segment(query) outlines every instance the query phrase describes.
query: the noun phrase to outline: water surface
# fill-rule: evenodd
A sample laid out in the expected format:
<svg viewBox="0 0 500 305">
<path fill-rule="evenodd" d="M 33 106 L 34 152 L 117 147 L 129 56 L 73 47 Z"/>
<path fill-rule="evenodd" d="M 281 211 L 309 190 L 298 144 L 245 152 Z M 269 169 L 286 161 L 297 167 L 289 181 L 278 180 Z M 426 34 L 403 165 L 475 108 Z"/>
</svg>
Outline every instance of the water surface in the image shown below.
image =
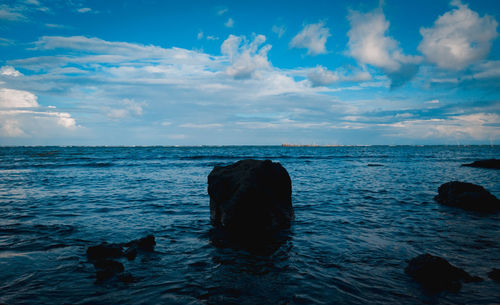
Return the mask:
<svg viewBox="0 0 500 305">
<path fill-rule="evenodd" d="M 370 146 L 366 147 L 34 147 L 0 148 L 0 303 L 13 304 L 98 303 L 111 304 L 333 304 L 399 303 L 404 304 L 437 303 L 448 304 L 465 303 L 488 304 L 500 301 L 500 285 L 488 279 L 486 274 L 494 267 L 500 268 L 500 215 L 487 216 L 440 205 L 432 200 L 439 185 L 452 179 L 480 184 L 500 198 L 500 171 L 459 166 L 479 159 L 500 157 L 500 146 L 424 146 Z M 293 186 L 292 198 L 296 216 L 289 238 L 273 255 L 257 255 L 236 249 L 215 247 L 210 241 L 207 177 L 213 166 L 229 164 L 244 158 L 269 159 L 279 162 L 289 171 Z M 85 257 L 86 248 L 102 241 L 122 242 L 154 233 L 157 243 L 155 252 L 141 255 L 124 266 L 138 280 L 128 285 L 115 280 L 95 284 L 95 268 Z M 458 293 L 427 294 L 403 272 L 409 258 L 426 252 L 441 256 L 472 274 L 483 277 L 485 282 L 464 284 Z"/>
</svg>

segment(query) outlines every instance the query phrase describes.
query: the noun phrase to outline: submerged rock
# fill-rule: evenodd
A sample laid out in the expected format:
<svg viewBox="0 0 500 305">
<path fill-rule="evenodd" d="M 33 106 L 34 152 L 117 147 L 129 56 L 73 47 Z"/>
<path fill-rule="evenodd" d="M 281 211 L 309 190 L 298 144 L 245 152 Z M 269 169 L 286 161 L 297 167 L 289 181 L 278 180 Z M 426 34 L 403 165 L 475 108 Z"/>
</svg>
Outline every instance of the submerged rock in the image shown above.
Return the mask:
<svg viewBox="0 0 500 305">
<path fill-rule="evenodd" d="M 149 252 L 153 251 L 156 244 L 155 239 L 153 235 L 148 235 L 148 236 L 125 243 L 117 244 L 112 244 L 104 242 L 99 245 L 89 247 L 86 253 L 88 258 L 93 264 L 96 269 L 96 278 L 97 282 L 107 280 L 117 275 L 117 279 L 125 283 L 129 283 L 135 281 L 135 280 L 131 274 L 127 272 L 124 273 L 124 267 L 122 263 L 111 259 L 118 259 L 126 257 L 129 261 L 135 259 L 139 251 L 145 251 Z M 124 252 L 123 247 L 128 247 Z"/>
<path fill-rule="evenodd" d="M 130 247 L 124 252 L 124 256 L 129 260 L 134 260 L 136 258 L 137 254 L 137 248 L 135 247 Z"/>
<path fill-rule="evenodd" d="M 495 212 L 500 210 L 500 201 L 493 195 L 481 186 L 469 183 L 456 181 L 452 181 L 441 185 L 438 190 L 438 194 L 434 198 L 436 201 L 444 205 L 459 207 L 463 209 L 481 212 Z"/>
<path fill-rule="evenodd" d="M 105 242 L 104 242 L 99 245 L 95 246 L 92 246 L 88 248 L 86 253 L 88 258 L 91 260 L 107 259 L 112 258 L 118 258 L 123 256 L 123 251 L 121 246 L 117 244 L 109 244 Z"/>
<path fill-rule="evenodd" d="M 474 163 L 466 164 L 462 164 L 462 166 L 472 167 L 481 168 L 496 169 L 500 169 L 500 159 L 482 159 L 484 160 L 479 160 L 472 162 Z"/>
<path fill-rule="evenodd" d="M 211 222 L 215 227 L 237 235 L 254 236 L 260 236 L 264 233 L 289 228 L 294 217 L 294 212 L 291 200 L 292 185 L 288 172 L 278 163 L 274 163 L 269 160 L 256 160 L 248 159 L 239 161 L 229 166 L 215 166 L 208 177 L 208 191 L 210 198 L 210 216 Z"/>
<path fill-rule="evenodd" d="M 444 290 L 455 292 L 461 288 L 461 282 L 478 282 L 483 280 L 481 278 L 472 276 L 464 270 L 454 266 L 441 257 L 433 256 L 429 254 L 424 254 L 413 258 L 405 269 L 405 273 L 412 277 L 416 281 L 420 283 L 425 288 L 433 292 L 438 292 Z"/>
<path fill-rule="evenodd" d="M 119 280 L 124 283 L 131 283 L 136 281 L 136 280 L 129 272 L 125 272 L 120 274 L 119 273 L 118 278 Z"/>
<path fill-rule="evenodd" d="M 133 240 L 129 242 L 124 244 L 124 246 L 131 248 L 133 248 L 145 251 L 153 251 L 155 244 L 156 246 L 155 237 L 152 235 L 146 235 L 148 236 L 135 240 Z"/>
<path fill-rule="evenodd" d="M 108 269 L 114 272 L 122 272 L 124 271 L 124 267 L 122 263 L 112 260 L 99 260 L 94 262 L 94 265 L 96 269 L 104 269 L 102 270 Z"/>
<path fill-rule="evenodd" d="M 492 271 L 489 272 L 488 275 L 489 278 L 497 282 L 500 282 L 500 269 L 493 268 Z"/>
<path fill-rule="evenodd" d="M 122 263 L 113 260 L 101 259 L 103 260 L 98 260 L 93 262 L 95 269 L 96 267 L 96 279 L 97 281 L 101 281 L 106 280 L 112 278 L 115 274 L 120 273 L 124 271 L 124 267 Z"/>
</svg>

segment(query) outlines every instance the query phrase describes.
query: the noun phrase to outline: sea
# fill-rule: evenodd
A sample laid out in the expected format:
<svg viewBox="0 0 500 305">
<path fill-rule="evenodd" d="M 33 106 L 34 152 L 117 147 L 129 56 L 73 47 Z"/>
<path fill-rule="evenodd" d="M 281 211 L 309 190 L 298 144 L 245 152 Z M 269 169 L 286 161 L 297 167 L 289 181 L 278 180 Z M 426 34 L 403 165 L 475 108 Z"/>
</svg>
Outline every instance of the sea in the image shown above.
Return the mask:
<svg viewBox="0 0 500 305">
<path fill-rule="evenodd" d="M 0 147 L 0 304 L 423 304 L 491 304 L 500 302 L 500 284 L 489 279 L 486 273 L 500 266 L 500 214 L 484 215 L 438 204 L 433 198 L 441 184 L 455 180 L 479 184 L 500 198 L 500 171 L 460 166 L 475 160 L 500 157 L 500 146 L 377 146 L 325 147 L 239 146 L 206 147 Z M 281 163 L 287 170 L 292 180 L 292 201 L 296 218 L 287 237 L 270 253 L 253 253 L 237 247 L 216 245 L 211 238 L 207 176 L 215 165 L 228 165 L 247 158 L 266 159 Z M 426 253 L 439 256 L 485 281 L 474 283 L 464 283 L 460 291 L 435 293 L 427 291 L 405 274 L 404 269 L 411 258 Z M 139 253 L 135 261 L 120 260 L 134 281 L 125 283 L 114 278 L 96 282 L 96 269 L 86 256 L 86 248 L 103 242 L 122 243 L 148 235 L 155 235 L 156 245 L 153 252 Z"/>
</svg>

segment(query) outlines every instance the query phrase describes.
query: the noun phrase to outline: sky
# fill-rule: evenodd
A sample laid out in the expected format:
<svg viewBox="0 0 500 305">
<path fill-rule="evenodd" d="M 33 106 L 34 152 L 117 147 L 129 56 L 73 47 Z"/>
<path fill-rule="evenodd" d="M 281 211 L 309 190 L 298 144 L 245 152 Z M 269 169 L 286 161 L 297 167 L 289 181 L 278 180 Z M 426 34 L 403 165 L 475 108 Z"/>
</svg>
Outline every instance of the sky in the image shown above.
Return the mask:
<svg viewBox="0 0 500 305">
<path fill-rule="evenodd" d="M 120 1 L 52 0 L 1 0 L 0 5 L 0 145 L 264 145 L 297 144 L 342 145 L 500 144 L 500 41 L 498 31 L 500 16 L 500 1 L 481 0 L 357 1 L 185 1 L 124 0 Z"/>
</svg>

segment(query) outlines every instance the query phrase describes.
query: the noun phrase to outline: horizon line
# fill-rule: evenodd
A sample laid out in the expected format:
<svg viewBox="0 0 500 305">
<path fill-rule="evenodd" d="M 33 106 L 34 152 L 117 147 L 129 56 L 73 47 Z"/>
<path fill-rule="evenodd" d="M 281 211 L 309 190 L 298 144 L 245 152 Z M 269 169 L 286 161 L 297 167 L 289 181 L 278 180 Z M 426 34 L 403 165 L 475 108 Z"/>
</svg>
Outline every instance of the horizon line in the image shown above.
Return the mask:
<svg viewBox="0 0 500 305">
<path fill-rule="evenodd" d="M 0 148 L 37 147 L 96 147 L 122 148 L 126 147 L 130 148 L 135 147 L 139 148 L 156 147 L 188 148 L 193 147 L 270 147 L 295 148 L 325 148 L 348 147 L 370 147 L 375 146 L 398 147 L 410 146 L 413 147 L 425 147 L 446 146 L 457 147 L 480 146 L 488 146 L 492 147 L 496 146 L 500 146 L 500 144 L 357 144 L 347 145 L 327 144 L 323 145 L 309 144 L 233 144 L 211 145 L 200 144 L 200 145 L 192 144 L 194 145 L 0 145 Z"/>
</svg>

